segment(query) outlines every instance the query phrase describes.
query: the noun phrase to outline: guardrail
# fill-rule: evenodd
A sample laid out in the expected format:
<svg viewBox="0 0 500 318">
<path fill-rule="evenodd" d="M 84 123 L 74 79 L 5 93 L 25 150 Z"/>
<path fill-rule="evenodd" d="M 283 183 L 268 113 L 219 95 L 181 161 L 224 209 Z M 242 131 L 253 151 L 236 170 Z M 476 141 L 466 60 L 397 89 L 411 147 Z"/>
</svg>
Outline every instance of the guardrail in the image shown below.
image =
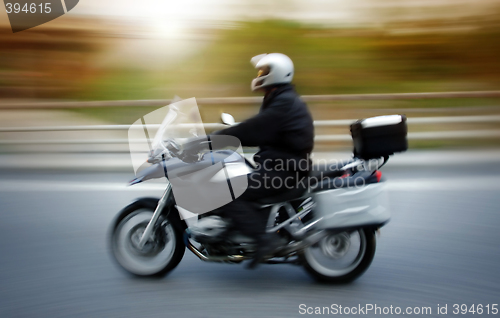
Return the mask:
<svg viewBox="0 0 500 318">
<path fill-rule="evenodd" d="M 128 130 L 132 125 L 82 125 L 80 126 L 50 126 L 28 127 L 14 127 L 0 128 L 0 132 L 31 132 L 54 131 L 70 131 L 117 130 Z M 443 117 L 416 117 L 407 119 L 408 124 L 440 124 L 457 123 L 500 122 L 500 115 L 493 115 L 489 116 L 465 116 Z M 349 125 L 356 121 L 356 119 L 345 119 L 341 120 L 326 120 L 314 121 L 314 127 L 332 127 L 336 126 L 340 127 L 344 127 Z M 219 129 L 226 128 L 226 125 L 217 123 L 207 123 L 203 124 L 206 129 Z M 142 125 L 139 127 L 155 128 L 159 128 L 159 124 L 154 125 Z M 178 125 L 182 128 L 188 128 L 195 127 L 195 125 L 186 124 L 182 125 Z"/>
<path fill-rule="evenodd" d="M 416 93 L 343 95 L 317 95 L 301 96 L 307 102 L 351 100 L 381 100 L 414 99 L 463 98 L 500 98 L 500 91 L 477 91 L 473 92 Z M 0 110 L 17 109 L 64 109 L 94 107 L 141 106 L 163 106 L 169 104 L 173 100 L 133 100 L 131 101 L 110 101 L 74 102 L 12 103 L 0 103 Z M 448 131 L 418 132 L 411 132 L 407 135 L 409 140 L 465 139 L 474 138 L 500 138 L 500 130 L 490 129 L 480 130 Z M 0 133 L 45 132 L 80 131 L 127 131 L 131 125 L 82 125 L 80 126 L 24 127 L 8 127 L 0 128 Z M 408 118 L 408 125 L 470 123 L 500 123 L 500 115 L 480 115 L 482 116 L 412 117 Z M 83 144 L 129 144 L 128 139 L 76 139 L 70 140 L 63 139 L 43 140 L 0 140 L 0 145 L 14 145 L 37 144 L 42 145 Z M 202 98 L 196 100 L 199 105 L 217 104 L 257 104 L 262 101 L 262 97 L 230 97 L 228 98 Z M 341 120 L 320 120 L 314 122 L 315 127 L 346 127 L 356 119 L 343 119 Z M 315 141 L 320 142 L 350 141 L 352 136 L 345 134 L 336 135 L 317 135 Z M 217 123 L 207 123 L 203 125 L 207 130 L 220 129 L 227 126 Z M 487 109 L 498 111 L 499 107 L 488 107 Z M 160 125 L 145 125 L 149 128 L 156 128 Z M 182 125 L 188 127 L 191 125 Z"/>
<path fill-rule="evenodd" d="M 500 130 L 469 130 L 465 131 L 449 131 L 427 132 L 410 132 L 407 139 L 414 140 L 427 140 L 446 139 L 469 138 L 495 138 L 500 137 Z M 81 126 L 64 126 L 42 127 L 18 127 L 0 128 L 0 133 L 4 132 L 38 132 L 61 131 L 122 131 L 127 130 L 132 126 L 128 125 L 83 125 Z M 495 123 L 500 122 L 500 115 L 494 115 L 490 116 L 466 116 L 444 117 L 424 117 L 408 118 L 408 125 L 419 124 L 439 124 L 462 123 Z M 6 145 L 25 144 L 129 144 L 128 139 L 79 139 L 77 140 L 0 140 L 0 144 Z M 355 119 L 346 119 L 342 120 L 326 120 L 314 122 L 315 127 L 344 127 L 349 125 L 355 121 Z M 351 140 L 351 135 L 318 135 L 315 140 L 319 142 L 334 141 L 347 141 Z M 216 123 L 207 123 L 203 125 L 208 130 L 225 128 L 225 125 Z M 161 125 L 144 125 L 148 128 L 157 128 Z M 195 125 L 185 124 L 180 128 L 189 128 Z"/>
<path fill-rule="evenodd" d="M 500 91 L 470 91 L 468 92 L 443 92 L 421 93 L 404 93 L 382 94 L 347 94 L 325 95 L 306 95 L 300 96 L 304 101 L 309 102 L 336 101 L 376 100 L 405 100 L 428 99 L 463 98 L 500 98 Z M 64 102 L 6 102 L 0 103 L 0 110 L 13 109 L 60 109 L 83 108 L 108 107 L 141 107 L 154 106 L 158 107 L 170 104 L 174 100 L 170 99 L 164 99 L 160 100 L 135 100 L 101 101 L 80 101 L 76 102 L 72 101 Z M 197 104 L 202 105 L 252 104 L 257 104 L 262 102 L 262 97 L 226 97 L 222 98 L 196 98 Z"/>
</svg>

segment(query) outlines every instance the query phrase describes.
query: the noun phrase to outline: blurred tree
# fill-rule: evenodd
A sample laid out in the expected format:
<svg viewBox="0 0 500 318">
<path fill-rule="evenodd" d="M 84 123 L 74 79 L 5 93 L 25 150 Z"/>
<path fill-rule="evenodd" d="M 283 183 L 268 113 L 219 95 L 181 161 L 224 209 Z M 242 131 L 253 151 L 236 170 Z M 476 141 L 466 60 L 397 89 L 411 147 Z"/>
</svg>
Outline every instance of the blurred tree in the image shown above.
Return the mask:
<svg viewBox="0 0 500 318">
<path fill-rule="evenodd" d="M 103 49 L 104 41 L 94 31 L 96 20 L 77 21 L 70 19 L 71 25 L 58 24 L 54 27 L 40 27 L 14 34 L 7 27 L 0 30 L 0 98 L 60 98 L 69 97 L 81 88 L 81 81 L 97 76 L 98 74 L 93 66 L 93 59 L 96 53 Z"/>
</svg>

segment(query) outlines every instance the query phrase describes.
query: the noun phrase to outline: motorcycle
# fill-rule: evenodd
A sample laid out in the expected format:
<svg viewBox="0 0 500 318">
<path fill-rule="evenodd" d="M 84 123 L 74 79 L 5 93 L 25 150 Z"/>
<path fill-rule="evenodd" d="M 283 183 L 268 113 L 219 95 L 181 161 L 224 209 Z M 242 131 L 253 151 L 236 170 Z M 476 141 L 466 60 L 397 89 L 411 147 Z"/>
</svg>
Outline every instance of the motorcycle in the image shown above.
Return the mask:
<svg viewBox="0 0 500 318">
<path fill-rule="evenodd" d="M 374 258 L 376 247 L 376 232 L 390 220 L 385 189 L 385 179 L 379 169 L 388 161 L 390 155 L 407 149 L 405 115 L 390 115 L 370 118 L 358 121 L 350 126 L 354 144 L 354 157 L 348 160 L 315 166 L 304 187 L 295 188 L 275 197 L 267 197 L 254 203 L 256 209 L 269 214 L 266 231 L 278 234 L 280 247 L 262 261 L 267 264 L 293 264 L 301 266 L 318 281 L 336 283 L 350 282 L 366 271 Z M 148 159 L 150 166 L 138 172 L 131 185 L 157 178 L 167 177 L 166 188 L 161 198 L 140 198 L 123 209 L 112 222 L 109 239 L 113 257 L 122 268 L 136 276 L 162 276 L 173 270 L 183 258 L 186 248 L 203 261 L 238 264 L 253 258 L 256 251 L 256 242 L 240 233 L 232 225 L 230 220 L 217 213 L 218 209 L 225 202 L 218 202 L 211 211 L 196 210 L 204 205 L 203 201 L 192 203 L 214 188 L 232 186 L 232 199 L 244 192 L 245 181 L 254 168 L 253 164 L 242 156 L 241 149 L 218 149 L 212 146 L 217 142 L 214 137 L 198 138 L 196 147 L 203 142 L 208 150 L 187 158 L 188 149 L 193 147 L 193 142 L 165 135 L 171 122 L 165 119 L 159 128 Z M 191 189 L 201 183 L 205 186 L 183 197 L 178 189 L 183 187 Z M 235 124 L 231 115 L 223 114 L 223 123 Z M 180 115 L 171 107 L 168 117 L 179 119 Z"/>
</svg>

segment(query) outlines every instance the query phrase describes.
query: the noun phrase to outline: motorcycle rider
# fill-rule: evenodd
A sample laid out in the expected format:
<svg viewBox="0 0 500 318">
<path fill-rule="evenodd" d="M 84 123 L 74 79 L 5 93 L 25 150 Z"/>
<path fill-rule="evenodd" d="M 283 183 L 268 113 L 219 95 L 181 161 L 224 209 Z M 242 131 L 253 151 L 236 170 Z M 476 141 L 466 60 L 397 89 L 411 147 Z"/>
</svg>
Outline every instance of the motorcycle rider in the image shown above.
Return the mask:
<svg viewBox="0 0 500 318">
<path fill-rule="evenodd" d="M 278 246 L 276 234 L 265 234 L 268 213 L 256 209 L 254 202 L 260 199 L 281 194 L 298 186 L 298 182 L 309 174 L 310 166 L 309 156 L 313 148 L 314 142 L 314 134 L 313 119 L 305 103 L 301 100 L 291 84 L 294 73 L 294 66 L 292 60 L 286 55 L 279 53 L 270 54 L 262 54 L 252 58 L 251 62 L 258 71 L 258 76 L 252 81 L 251 86 L 252 91 L 260 91 L 265 93 L 263 102 L 257 115 L 239 124 L 217 132 L 216 134 L 233 136 L 238 138 L 243 146 L 253 147 L 258 146 L 259 150 L 253 158 L 258 168 L 249 175 L 247 189 L 241 196 L 223 207 L 224 214 L 231 219 L 235 225 L 242 233 L 255 239 L 257 243 L 257 250 L 253 259 L 249 264 L 248 268 L 255 268 L 264 257 L 274 251 Z"/>
</svg>

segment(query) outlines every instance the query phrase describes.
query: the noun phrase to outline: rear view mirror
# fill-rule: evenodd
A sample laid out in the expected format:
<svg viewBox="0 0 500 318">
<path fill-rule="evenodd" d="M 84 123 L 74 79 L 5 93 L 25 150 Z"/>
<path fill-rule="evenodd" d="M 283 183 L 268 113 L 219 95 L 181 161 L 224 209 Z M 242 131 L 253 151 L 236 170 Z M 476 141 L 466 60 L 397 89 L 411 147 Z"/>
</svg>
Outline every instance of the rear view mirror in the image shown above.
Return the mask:
<svg viewBox="0 0 500 318">
<path fill-rule="evenodd" d="M 233 116 L 227 113 L 222 113 L 221 115 L 221 119 L 223 124 L 231 126 L 235 124 L 235 120 Z"/>
</svg>

